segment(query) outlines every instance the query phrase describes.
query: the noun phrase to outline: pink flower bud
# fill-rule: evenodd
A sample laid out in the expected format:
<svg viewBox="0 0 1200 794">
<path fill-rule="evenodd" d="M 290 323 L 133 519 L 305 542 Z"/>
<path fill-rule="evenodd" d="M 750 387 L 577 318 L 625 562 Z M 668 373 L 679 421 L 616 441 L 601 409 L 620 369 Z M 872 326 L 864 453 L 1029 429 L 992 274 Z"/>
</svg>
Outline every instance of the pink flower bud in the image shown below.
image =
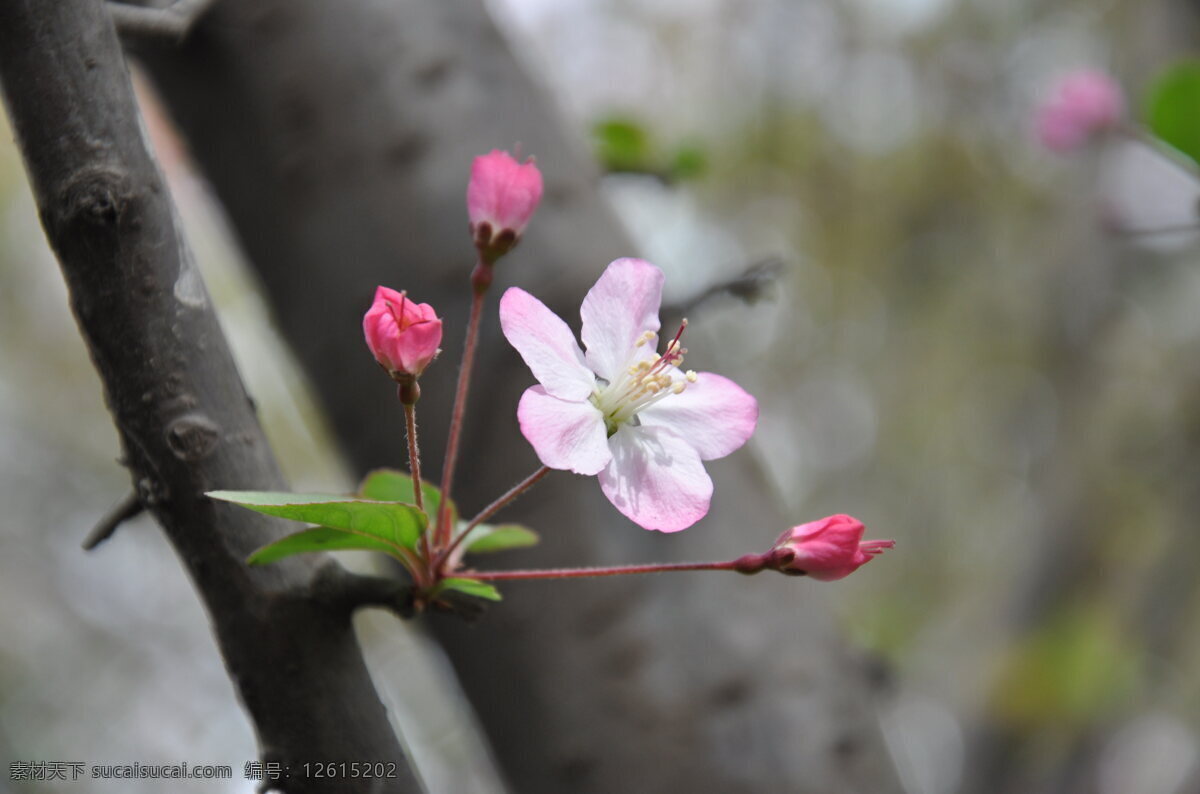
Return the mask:
<svg viewBox="0 0 1200 794">
<path fill-rule="evenodd" d="M 848 515 L 838 514 L 791 528 L 780 536 L 772 550 L 778 561 L 778 569 L 785 572 L 806 574 L 817 580 L 830 581 L 845 577 L 886 549 L 894 547 L 895 542 L 891 540 L 861 540 L 865 527 L 860 521 Z"/>
<path fill-rule="evenodd" d="M 1121 89 L 1109 75 L 1097 70 L 1083 69 L 1066 74 L 1056 82 L 1047 98 L 1036 108 L 1035 123 L 1037 136 L 1042 145 L 1054 152 L 1066 153 L 1080 148 L 1094 135 L 1117 124 L 1124 113 L 1125 101 Z"/>
<path fill-rule="evenodd" d="M 442 324 L 431 305 L 413 303 L 405 294 L 380 285 L 376 291 L 373 304 L 363 318 L 363 328 L 367 344 L 377 361 L 395 378 L 406 376 L 417 377 L 440 351 L 438 347 L 442 337 Z"/>
<path fill-rule="evenodd" d="M 467 205 L 470 222 L 470 231 L 478 249 L 493 261 L 516 244 L 540 202 L 543 191 L 542 175 L 531 158 L 522 165 L 506 152 L 494 149 L 492 153 L 474 158 L 467 194 Z"/>
</svg>

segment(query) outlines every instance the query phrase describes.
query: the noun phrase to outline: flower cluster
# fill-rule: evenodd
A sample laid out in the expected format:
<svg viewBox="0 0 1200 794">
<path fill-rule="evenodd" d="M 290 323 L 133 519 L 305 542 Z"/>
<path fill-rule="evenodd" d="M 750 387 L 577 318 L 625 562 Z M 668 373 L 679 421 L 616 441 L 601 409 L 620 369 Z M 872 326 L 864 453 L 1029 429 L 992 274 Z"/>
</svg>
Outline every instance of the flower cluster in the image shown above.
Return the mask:
<svg viewBox="0 0 1200 794">
<path fill-rule="evenodd" d="M 527 291 L 513 286 L 501 296 L 499 312 L 502 331 L 538 380 L 521 397 L 517 410 L 518 425 L 544 467 L 493 504 L 497 510 L 552 469 L 597 477 L 603 494 L 626 518 L 647 529 L 673 533 L 691 526 L 708 513 L 714 488 L 703 462 L 723 457 L 743 446 L 757 428 L 758 404 L 754 397 L 723 375 L 684 369 L 686 318 L 660 351 L 660 309 L 665 275 L 658 267 L 635 257 L 611 262 L 582 301 L 580 346 L 568 324 Z M 542 175 L 532 160 L 520 164 L 506 152 L 495 151 L 474 160 L 466 197 L 471 233 L 480 260 L 472 276 L 475 297 L 443 478 L 448 492 L 484 292 L 491 285 L 493 264 L 518 242 L 542 197 Z M 830 581 L 845 576 L 894 543 L 890 541 L 862 541 L 863 525 L 847 515 L 838 515 L 788 529 L 768 552 L 723 563 L 685 564 L 685 568 L 732 569 L 747 573 L 768 569 Z M 367 343 L 381 365 L 397 380 L 416 379 L 438 353 L 442 325 L 431 306 L 409 302 L 404 294 L 381 286 L 363 322 Z M 444 499 L 428 554 L 447 572 L 459 568 L 463 551 L 446 531 L 448 499 Z M 415 441 L 411 437 L 415 493 L 419 493 Z M 512 572 L 491 575 L 478 578 L 514 578 Z M 639 573 L 643 566 L 618 570 Z M 410 437 L 416 433 L 410 412 Z"/>
<path fill-rule="evenodd" d="M 383 468 L 370 473 L 353 495 L 215 491 L 210 496 L 275 516 L 315 524 L 254 551 L 247 562 L 262 565 L 298 553 L 358 548 L 390 554 L 409 572 L 411 583 L 402 607 L 407 611 L 463 608 L 462 597 L 500 599 L 492 581 L 623 575 L 665 571 L 723 570 L 749 574 L 770 570 L 824 580 L 841 579 L 894 543 L 862 540 L 863 524 L 846 515 L 833 516 L 787 530 L 767 552 L 716 562 L 652 563 L 593 568 L 481 571 L 468 567 L 467 555 L 528 546 L 538 540 L 535 532 L 519 525 L 484 523 L 556 469 L 598 478 L 603 495 L 629 520 L 649 530 L 677 533 L 708 514 L 714 487 L 703 463 L 729 455 L 749 441 L 758 421 L 758 402 L 736 383 L 718 374 L 684 369 L 686 318 L 661 346 L 659 316 L 665 275 L 658 267 L 638 258 L 611 261 L 582 301 L 580 343 L 566 323 L 531 293 L 512 286 L 498 302 L 502 333 L 526 362 L 538 382 L 524 391 L 516 410 L 519 427 L 543 465 L 468 519 L 462 521 L 452 497 L 454 473 L 484 306 L 497 260 L 515 246 L 541 199 L 543 178 L 532 160 L 523 164 L 496 150 L 475 160 L 466 198 L 477 261 L 471 275 L 471 306 L 439 486 L 422 479 L 416 417 L 420 377 L 441 351 L 442 321 L 432 306 L 410 300 L 406 292 L 379 286 L 362 322 L 365 342 L 378 363 L 398 385 L 408 445 L 409 472 Z"/>
</svg>

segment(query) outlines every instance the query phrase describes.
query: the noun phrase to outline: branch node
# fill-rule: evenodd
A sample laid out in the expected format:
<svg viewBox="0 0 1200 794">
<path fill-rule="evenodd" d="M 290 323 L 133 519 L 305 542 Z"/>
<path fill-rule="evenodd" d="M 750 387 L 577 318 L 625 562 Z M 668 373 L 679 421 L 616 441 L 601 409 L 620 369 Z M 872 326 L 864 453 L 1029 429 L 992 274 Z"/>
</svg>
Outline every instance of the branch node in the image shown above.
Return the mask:
<svg viewBox="0 0 1200 794">
<path fill-rule="evenodd" d="M 141 514 L 145 508 L 136 491 L 130 491 L 123 499 L 107 512 L 87 536 L 81 545 L 83 549 L 89 551 L 112 536 L 121 524 Z"/>
<path fill-rule="evenodd" d="M 348 571 L 335 561 L 321 567 L 312 581 L 306 594 L 313 602 L 326 605 L 349 614 L 362 607 L 381 607 L 389 610 L 405 620 L 415 616 L 414 589 L 411 584 L 396 578 L 359 574 Z"/>
<path fill-rule="evenodd" d="M 177 45 L 182 43 L 200 19 L 213 4 L 215 0 L 176 0 L 172 5 L 161 8 L 154 8 L 111 0 L 106 5 L 122 41 L 153 42 Z"/>
</svg>

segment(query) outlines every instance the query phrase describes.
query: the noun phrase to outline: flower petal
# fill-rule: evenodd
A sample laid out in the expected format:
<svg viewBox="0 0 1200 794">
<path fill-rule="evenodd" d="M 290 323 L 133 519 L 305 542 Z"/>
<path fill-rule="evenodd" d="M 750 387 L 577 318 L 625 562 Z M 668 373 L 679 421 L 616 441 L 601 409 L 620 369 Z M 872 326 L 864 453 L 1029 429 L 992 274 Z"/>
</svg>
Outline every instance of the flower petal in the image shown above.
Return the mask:
<svg viewBox="0 0 1200 794">
<path fill-rule="evenodd" d="M 598 477 L 604 494 L 620 512 L 644 528 L 668 532 L 686 529 L 708 513 L 713 488 L 712 483 L 694 447 L 668 430 L 658 427 L 624 425 L 607 441 L 612 453 L 612 459 Z"/>
<path fill-rule="evenodd" d="M 611 263 L 585 297 L 581 308 L 582 326 L 581 336 L 587 351 L 587 361 L 595 372 L 611 382 L 619 371 L 627 365 L 639 337 L 646 331 L 657 332 L 660 326 L 658 315 L 664 278 L 662 270 L 641 259 L 623 258 Z M 653 352 L 654 343 L 647 348 Z"/>
<path fill-rule="evenodd" d="M 693 446 L 703 461 L 724 457 L 743 445 L 755 431 L 758 415 L 757 401 L 734 382 L 722 376 L 711 373 L 698 373 L 696 381 L 687 385 L 682 393 L 670 396 L 640 411 L 638 415 L 643 425 L 666 427 Z"/>
<path fill-rule="evenodd" d="M 588 367 L 569 327 L 539 300 L 523 290 L 514 287 L 507 290 L 500 301 L 500 320 L 504 334 L 549 394 L 567 400 L 584 400 L 594 391 L 596 383 L 592 370 Z"/>
<path fill-rule="evenodd" d="M 518 407 L 518 418 L 522 433 L 533 447 L 542 463 L 551 468 L 569 470 L 579 474 L 594 475 L 603 470 L 612 458 L 602 413 L 589 401 L 568 401 L 552 396 L 542 386 L 534 386 L 524 392 Z"/>
</svg>

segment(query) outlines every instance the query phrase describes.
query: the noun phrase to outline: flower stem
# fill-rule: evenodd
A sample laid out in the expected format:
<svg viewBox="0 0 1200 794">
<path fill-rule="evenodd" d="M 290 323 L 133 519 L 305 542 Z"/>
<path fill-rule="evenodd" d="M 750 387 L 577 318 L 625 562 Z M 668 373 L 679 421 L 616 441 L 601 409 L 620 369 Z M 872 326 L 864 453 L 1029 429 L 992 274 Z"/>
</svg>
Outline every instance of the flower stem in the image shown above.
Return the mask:
<svg viewBox="0 0 1200 794">
<path fill-rule="evenodd" d="M 435 547 L 444 547 L 451 542 L 452 529 L 450 525 L 450 505 L 453 479 L 462 427 L 464 411 L 478 338 L 480 322 L 485 297 L 490 278 L 485 280 L 475 275 L 485 269 L 490 276 L 491 267 L 480 260 L 472 276 L 473 296 L 462 360 L 459 373 L 448 436 L 441 481 L 442 497 L 436 528 Z"/>
<path fill-rule="evenodd" d="M 552 579 L 598 577 L 679 571 L 714 570 L 731 570 L 749 574 L 764 570 L 766 566 L 765 559 L 768 555 L 751 554 L 734 560 L 718 562 L 659 563 L 597 567 L 496 571 L 474 572 L 455 572 L 456 577 L 490 581 L 507 580 Z"/>
<path fill-rule="evenodd" d="M 415 404 L 421 394 L 415 378 L 411 376 L 398 381 L 398 396 L 403 406 L 406 425 L 406 433 L 410 472 L 411 473 L 415 505 L 424 512 L 423 490 L 421 484 L 420 464 L 418 438 L 415 416 Z M 427 531 L 421 533 L 419 560 L 427 566 L 431 556 L 431 548 L 429 540 L 429 532 L 427 527 Z"/>
<path fill-rule="evenodd" d="M 404 406 L 409 462 L 416 506 L 423 511 L 424 507 L 421 480 L 418 440 L 414 404 L 406 403 Z"/>
<path fill-rule="evenodd" d="M 552 470 L 548 466 L 542 466 L 488 505 L 469 521 L 463 530 L 441 554 L 434 568 L 438 569 L 441 565 L 465 539 L 470 532 L 501 509 L 512 502 L 544 477 Z"/>
</svg>

